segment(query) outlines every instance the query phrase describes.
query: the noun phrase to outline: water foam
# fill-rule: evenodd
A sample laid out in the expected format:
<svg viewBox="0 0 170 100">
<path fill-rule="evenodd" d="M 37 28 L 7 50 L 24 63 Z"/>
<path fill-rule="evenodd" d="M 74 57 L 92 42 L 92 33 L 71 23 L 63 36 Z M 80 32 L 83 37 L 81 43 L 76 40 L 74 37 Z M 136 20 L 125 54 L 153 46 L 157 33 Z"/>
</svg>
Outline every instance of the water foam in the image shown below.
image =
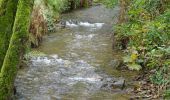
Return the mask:
<svg viewBox="0 0 170 100">
<path fill-rule="evenodd" d="M 79 26 L 75 24 L 70 22 L 66 21 L 66 26 L 71 27 L 77 27 Z"/>
<path fill-rule="evenodd" d="M 66 21 L 66 26 L 69 27 L 73 28 L 74 27 L 85 27 L 94 29 L 98 29 L 102 28 L 105 23 L 96 23 L 82 22 L 76 22 L 76 23 L 72 21 Z"/>
</svg>

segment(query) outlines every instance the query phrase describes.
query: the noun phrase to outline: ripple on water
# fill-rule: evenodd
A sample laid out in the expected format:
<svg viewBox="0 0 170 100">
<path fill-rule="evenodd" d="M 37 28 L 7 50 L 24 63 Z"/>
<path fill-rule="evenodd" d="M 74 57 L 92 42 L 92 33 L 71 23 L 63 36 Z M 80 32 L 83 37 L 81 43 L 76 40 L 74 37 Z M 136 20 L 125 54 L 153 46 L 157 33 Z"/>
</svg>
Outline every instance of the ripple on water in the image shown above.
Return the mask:
<svg viewBox="0 0 170 100">
<path fill-rule="evenodd" d="M 18 73 L 17 80 L 16 78 L 17 93 L 21 95 L 22 95 L 23 98 L 30 97 L 35 98 L 38 96 L 46 100 L 48 96 L 58 93 L 58 97 L 59 96 L 62 94 L 68 93 L 72 91 L 72 89 L 74 89 L 76 84 L 82 83 L 87 89 L 87 91 L 95 91 L 100 89 L 103 84 L 107 84 L 102 80 L 104 79 L 102 76 L 95 72 L 95 67 L 92 66 L 83 60 L 78 60 L 74 62 L 68 61 L 70 60 L 65 60 L 60 58 L 56 55 L 49 55 L 51 56 L 39 57 L 34 57 L 30 59 L 31 63 L 31 68 L 29 68 L 27 69 L 29 70 L 24 73 Z M 34 94 L 31 92 L 26 90 L 30 90 L 35 92 L 36 90 L 36 94 Z M 26 81 L 21 81 L 21 80 L 25 80 Z M 49 67 L 52 66 L 54 67 Z"/>
<path fill-rule="evenodd" d="M 82 35 L 77 34 L 74 36 L 76 37 L 74 38 L 79 40 L 80 39 L 90 40 L 96 35 L 94 34 Z M 76 40 L 75 39 L 75 41 L 76 41 Z"/>
</svg>

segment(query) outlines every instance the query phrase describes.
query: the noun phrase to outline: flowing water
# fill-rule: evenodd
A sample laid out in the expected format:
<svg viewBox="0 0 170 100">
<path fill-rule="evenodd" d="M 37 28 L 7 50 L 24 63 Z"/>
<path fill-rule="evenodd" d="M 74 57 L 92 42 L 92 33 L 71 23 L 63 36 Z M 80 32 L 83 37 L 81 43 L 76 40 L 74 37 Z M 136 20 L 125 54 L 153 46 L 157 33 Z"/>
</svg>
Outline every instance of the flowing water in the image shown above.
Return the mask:
<svg viewBox="0 0 170 100">
<path fill-rule="evenodd" d="M 112 27 L 115 22 L 116 24 L 116 17 L 118 12 L 118 8 L 112 9 L 107 9 L 102 6 L 95 6 L 85 9 L 77 10 L 63 15 L 61 24 L 64 24 L 63 28 L 58 29 L 58 31 L 49 35 L 45 37 L 43 42 L 41 46 L 34 51 L 39 51 L 44 53 L 37 56 L 33 56 L 29 59 L 28 63 L 28 67 L 25 67 L 19 70 L 15 83 L 16 89 L 17 91 L 16 96 L 17 100 L 127 100 L 129 97 L 128 91 L 131 87 L 126 84 L 126 88 L 122 90 L 124 84 L 124 80 L 129 81 L 134 74 L 115 70 L 114 67 L 116 66 L 115 59 L 118 59 L 120 54 L 112 50 L 112 34 L 113 32 Z"/>
</svg>

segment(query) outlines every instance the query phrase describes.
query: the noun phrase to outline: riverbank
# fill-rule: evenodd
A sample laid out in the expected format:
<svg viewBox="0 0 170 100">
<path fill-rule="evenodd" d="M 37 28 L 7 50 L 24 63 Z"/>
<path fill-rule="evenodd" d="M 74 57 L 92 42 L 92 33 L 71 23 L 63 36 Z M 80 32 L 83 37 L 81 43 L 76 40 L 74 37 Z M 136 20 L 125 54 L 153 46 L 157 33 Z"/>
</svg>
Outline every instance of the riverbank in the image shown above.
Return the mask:
<svg viewBox="0 0 170 100">
<path fill-rule="evenodd" d="M 115 41 L 117 45 L 122 51 L 126 53 L 126 54 L 123 58 L 123 62 L 124 62 L 123 66 L 128 69 L 131 70 L 141 71 L 141 74 L 135 79 L 140 82 L 139 83 L 139 84 L 135 90 L 136 93 L 140 95 L 139 100 L 141 96 L 141 98 L 152 99 L 161 99 L 165 98 L 169 96 L 169 79 L 170 56 L 170 33 L 169 35 L 170 29 L 169 27 L 170 23 L 169 19 L 170 13 L 170 2 L 165 0 L 166 1 L 158 0 L 159 1 L 151 0 L 145 0 L 141 1 L 135 0 L 130 1 L 122 0 L 117 0 L 119 5 L 120 5 L 120 13 L 119 20 L 116 27 L 115 28 L 115 36 L 116 40 Z M 113 3 L 114 5 L 114 0 Z"/>
<path fill-rule="evenodd" d="M 134 82 L 137 81 L 137 84 L 134 90 L 134 94 L 138 97 L 134 99 L 165 99 L 170 96 L 169 95 L 169 82 L 170 78 L 169 78 L 170 52 L 170 35 L 169 33 L 170 29 L 169 27 L 170 23 L 169 19 L 170 13 L 170 6 L 169 8 L 170 3 L 169 1 L 163 0 L 142 0 L 144 1 L 134 0 L 129 1 L 127 0 L 96 0 L 94 1 L 100 2 L 104 4 L 109 7 L 113 8 L 116 5 L 114 4 L 119 5 L 120 9 L 119 14 L 119 19 L 117 24 L 115 27 L 115 34 L 114 46 L 119 50 L 120 50 L 125 53 L 124 57 L 122 59 L 122 64 L 120 69 L 123 70 L 130 70 L 139 71 L 139 74 L 140 73 L 138 77 L 134 78 Z"/>
</svg>

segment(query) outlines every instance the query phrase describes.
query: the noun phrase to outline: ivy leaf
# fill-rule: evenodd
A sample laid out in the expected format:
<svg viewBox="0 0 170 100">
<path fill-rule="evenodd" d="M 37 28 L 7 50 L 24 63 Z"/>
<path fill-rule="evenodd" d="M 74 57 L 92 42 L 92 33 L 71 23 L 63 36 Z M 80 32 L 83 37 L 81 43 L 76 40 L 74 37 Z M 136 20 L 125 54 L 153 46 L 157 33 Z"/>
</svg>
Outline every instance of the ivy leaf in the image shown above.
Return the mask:
<svg viewBox="0 0 170 100">
<path fill-rule="evenodd" d="M 134 61 L 137 59 L 138 55 L 136 53 L 132 53 L 131 56 L 131 60 Z"/>
</svg>

